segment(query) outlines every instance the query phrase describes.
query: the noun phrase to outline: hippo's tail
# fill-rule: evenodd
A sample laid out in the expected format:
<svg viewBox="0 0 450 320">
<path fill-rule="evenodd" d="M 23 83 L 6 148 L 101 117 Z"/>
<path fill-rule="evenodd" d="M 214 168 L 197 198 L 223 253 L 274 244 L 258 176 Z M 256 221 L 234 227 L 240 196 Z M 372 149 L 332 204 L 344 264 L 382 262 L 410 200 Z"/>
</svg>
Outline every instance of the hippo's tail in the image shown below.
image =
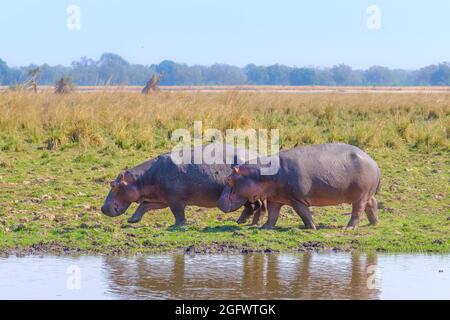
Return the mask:
<svg viewBox="0 0 450 320">
<path fill-rule="evenodd" d="M 375 194 L 378 194 L 381 189 L 381 172 L 379 168 L 378 169 L 378 177 L 379 175 L 378 183 L 376 189 Z"/>
</svg>

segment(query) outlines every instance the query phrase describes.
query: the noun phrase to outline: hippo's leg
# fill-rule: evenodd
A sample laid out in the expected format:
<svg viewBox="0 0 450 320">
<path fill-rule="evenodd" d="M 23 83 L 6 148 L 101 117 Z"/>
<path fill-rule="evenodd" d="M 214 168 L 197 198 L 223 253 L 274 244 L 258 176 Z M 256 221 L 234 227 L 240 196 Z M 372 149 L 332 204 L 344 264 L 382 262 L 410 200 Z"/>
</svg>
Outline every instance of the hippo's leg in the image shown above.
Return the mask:
<svg viewBox="0 0 450 320">
<path fill-rule="evenodd" d="M 136 223 L 140 221 L 145 213 L 151 210 L 162 209 L 167 207 L 167 204 L 163 203 L 143 202 L 138 206 L 138 207 L 135 212 L 128 220 L 129 223 Z"/>
<path fill-rule="evenodd" d="M 261 206 L 256 210 L 254 212 L 252 223 L 252 225 L 258 225 L 259 223 L 260 218 L 265 214 L 266 210 L 266 201 L 262 201 L 261 204 Z"/>
<path fill-rule="evenodd" d="M 181 203 L 172 203 L 168 205 L 174 215 L 175 219 L 175 225 L 178 226 L 184 225 L 186 221 L 185 216 L 185 205 Z"/>
<path fill-rule="evenodd" d="M 292 205 L 297 214 L 299 215 L 303 222 L 307 230 L 308 229 L 316 229 L 316 227 L 313 220 L 311 211 L 310 210 L 307 206 L 302 203 L 298 201 L 293 201 Z"/>
<path fill-rule="evenodd" d="M 261 217 L 264 212 L 260 207 L 259 209 L 258 209 L 254 212 L 252 221 L 251 225 L 258 225 L 259 222 Z"/>
<path fill-rule="evenodd" d="M 254 211 L 250 203 L 246 203 L 245 206 L 245 207 L 237 221 L 238 224 L 242 224 L 246 222 L 253 214 Z"/>
<path fill-rule="evenodd" d="M 148 209 L 148 205 L 144 202 L 139 205 L 135 212 L 128 220 L 129 223 L 136 223 L 140 221 L 145 213 L 151 209 Z"/>
<path fill-rule="evenodd" d="M 265 229 L 273 229 L 275 226 L 279 216 L 281 207 L 282 207 L 282 204 L 273 202 L 268 202 L 267 205 L 268 215 L 268 219 L 266 223 L 260 228 Z"/>
<path fill-rule="evenodd" d="M 367 203 L 365 207 L 365 211 L 368 219 L 371 225 L 375 225 L 378 223 L 377 206 L 377 202 L 374 196 L 372 196 L 370 200 Z"/>
<path fill-rule="evenodd" d="M 360 200 L 357 202 L 352 203 L 352 209 L 351 218 L 347 226 L 347 229 L 356 229 L 358 225 L 360 218 L 360 217 L 366 206 L 367 201 Z"/>
</svg>

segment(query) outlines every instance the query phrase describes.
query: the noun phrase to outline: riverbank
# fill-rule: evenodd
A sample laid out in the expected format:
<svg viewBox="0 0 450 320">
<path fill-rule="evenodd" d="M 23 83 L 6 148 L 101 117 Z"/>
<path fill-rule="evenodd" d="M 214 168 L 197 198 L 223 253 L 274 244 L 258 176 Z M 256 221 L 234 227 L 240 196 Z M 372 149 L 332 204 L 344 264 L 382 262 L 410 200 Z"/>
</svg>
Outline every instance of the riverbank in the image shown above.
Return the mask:
<svg viewBox="0 0 450 320">
<path fill-rule="evenodd" d="M 100 253 L 115 254 L 119 253 L 154 252 L 242 253 L 257 252 L 326 250 L 398 252 L 450 252 L 450 219 L 447 189 L 448 177 L 448 158 L 445 153 L 435 152 L 428 155 L 413 152 L 384 150 L 368 151 L 378 162 L 383 172 L 382 188 L 378 197 L 380 204 L 380 224 L 375 227 L 368 226 L 367 219 L 363 219 L 359 228 L 353 231 L 343 229 L 348 221 L 350 206 L 313 208 L 314 218 L 318 226 L 318 231 L 305 230 L 297 215 L 288 207 L 284 208 L 276 229 L 271 231 L 261 230 L 257 227 L 234 223 L 240 213 L 225 214 L 216 209 L 191 207 L 187 209 L 188 226 L 182 227 L 173 227 L 173 218 L 168 209 L 147 213 L 142 222 L 135 225 L 126 223 L 129 213 L 113 219 L 101 214 L 99 209 L 108 191 L 108 180 L 113 178 L 122 167 L 146 159 L 143 151 L 116 151 L 114 157 L 104 150 L 92 150 L 80 153 L 79 148 L 70 148 L 63 151 L 50 152 L 41 150 L 31 149 L 26 152 L 10 152 L 2 154 L 3 165 L 0 171 L 1 198 L 0 219 L 0 251 L 12 253 Z"/>
</svg>

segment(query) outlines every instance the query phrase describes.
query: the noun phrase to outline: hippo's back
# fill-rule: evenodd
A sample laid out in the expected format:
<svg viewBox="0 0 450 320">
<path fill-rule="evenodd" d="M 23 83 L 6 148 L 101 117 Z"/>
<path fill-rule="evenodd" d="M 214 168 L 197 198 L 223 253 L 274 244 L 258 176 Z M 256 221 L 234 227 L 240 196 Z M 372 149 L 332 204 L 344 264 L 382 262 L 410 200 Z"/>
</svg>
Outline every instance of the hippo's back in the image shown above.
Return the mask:
<svg viewBox="0 0 450 320">
<path fill-rule="evenodd" d="M 323 144 L 293 148 L 289 150 L 280 152 L 280 160 L 288 159 L 291 161 L 302 163 L 308 163 L 309 168 L 313 169 L 318 168 L 341 169 L 350 165 L 354 166 L 353 169 L 358 169 L 358 165 L 366 164 L 378 168 L 376 163 L 367 153 L 355 146 L 342 143 L 330 143 L 326 144 Z"/>
<path fill-rule="evenodd" d="M 234 148 L 228 145 L 214 144 L 200 146 L 196 148 L 182 150 L 178 157 L 173 157 L 173 154 L 166 154 L 159 156 L 157 160 L 151 169 L 152 183 L 157 184 L 161 189 L 166 197 L 175 198 L 182 201 L 187 204 L 208 207 L 214 207 L 216 202 L 219 198 L 225 184 L 226 178 L 231 172 L 231 167 L 234 162 L 245 162 L 244 155 L 249 156 L 248 152 L 244 149 L 237 149 L 235 153 L 232 152 Z M 178 161 L 183 158 L 183 152 L 188 152 L 191 154 L 190 161 Z M 199 162 L 195 152 L 203 151 L 203 157 Z M 216 151 L 224 150 L 217 155 L 214 152 L 214 147 Z M 249 153 L 251 157 L 256 157 L 253 153 Z"/>
<path fill-rule="evenodd" d="M 296 193 L 306 195 L 313 197 L 318 194 L 323 194 L 330 198 L 341 198 L 349 201 L 361 194 L 375 194 L 380 182 L 380 172 L 376 163 L 370 156 L 360 149 L 354 146 L 340 143 L 334 144 L 325 144 L 295 148 L 286 151 L 280 152 L 280 164 L 285 175 L 284 179 L 288 184 L 294 188 Z"/>
</svg>

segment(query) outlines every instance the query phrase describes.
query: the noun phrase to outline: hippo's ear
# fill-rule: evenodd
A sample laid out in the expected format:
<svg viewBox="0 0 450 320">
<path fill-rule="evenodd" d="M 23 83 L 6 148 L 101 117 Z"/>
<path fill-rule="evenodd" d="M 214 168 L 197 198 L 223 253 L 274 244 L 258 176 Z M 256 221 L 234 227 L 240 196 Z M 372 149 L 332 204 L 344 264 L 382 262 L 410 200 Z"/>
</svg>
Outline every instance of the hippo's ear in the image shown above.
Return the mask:
<svg viewBox="0 0 450 320">
<path fill-rule="evenodd" d="M 122 186 L 126 186 L 128 184 L 126 180 L 125 181 L 125 177 L 124 173 L 120 173 L 118 180 L 118 182 L 119 180 L 118 185 Z"/>
<path fill-rule="evenodd" d="M 125 172 L 121 172 L 119 176 L 120 185 L 128 185 L 130 183 L 134 182 L 134 176 L 128 171 L 123 171 Z"/>
<path fill-rule="evenodd" d="M 243 167 L 237 166 L 233 168 L 234 172 L 240 176 L 246 176 L 250 175 L 250 169 L 246 167 Z"/>
</svg>

